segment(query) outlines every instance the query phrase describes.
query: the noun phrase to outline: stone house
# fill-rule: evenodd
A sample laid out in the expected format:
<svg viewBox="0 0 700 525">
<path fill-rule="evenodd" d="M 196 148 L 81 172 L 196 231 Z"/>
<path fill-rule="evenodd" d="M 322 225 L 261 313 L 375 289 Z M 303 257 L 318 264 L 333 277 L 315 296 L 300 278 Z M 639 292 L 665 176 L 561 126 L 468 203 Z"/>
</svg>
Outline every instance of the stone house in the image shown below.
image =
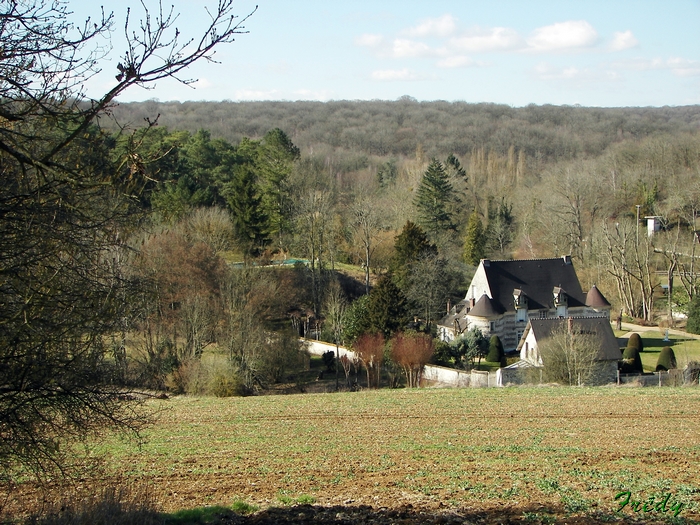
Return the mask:
<svg viewBox="0 0 700 525">
<path fill-rule="evenodd" d="M 498 335 L 506 351 L 515 351 L 530 319 L 599 316 L 609 320 L 611 305 L 594 285 L 588 293 L 584 294 L 570 257 L 565 256 L 560 258 L 521 260 L 495 261 L 485 259 L 480 262 L 464 299 L 454 306 L 448 306 L 447 315 L 438 322 L 438 335 L 441 340 L 449 342 L 475 327 L 480 329 L 486 337 Z"/>
<path fill-rule="evenodd" d="M 521 360 L 508 368 L 519 368 L 542 367 L 543 365 L 539 349 L 539 344 L 551 336 L 564 330 L 592 338 L 597 352 L 595 359 L 596 364 L 591 383 L 596 384 L 604 384 L 616 382 L 617 376 L 618 364 L 622 358 L 622 354 L 608 318 L 602 317 L 571 317 L 565 318 L 530 319 L 518 346 Z"/>
</svg>

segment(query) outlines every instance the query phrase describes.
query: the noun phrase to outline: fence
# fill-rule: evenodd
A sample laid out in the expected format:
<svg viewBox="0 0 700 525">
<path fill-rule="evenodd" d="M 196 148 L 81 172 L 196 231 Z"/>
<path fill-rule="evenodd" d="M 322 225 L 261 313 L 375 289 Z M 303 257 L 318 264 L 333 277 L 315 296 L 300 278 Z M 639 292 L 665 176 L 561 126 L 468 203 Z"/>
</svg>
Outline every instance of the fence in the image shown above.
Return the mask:
<svg viewBox="0 0 700 525">
<path fill-rule="evenodd" d="M 422 377 L 424 384 L 434 386 L 467 387 L 482 388 L 521 385 L 531 382 L 531 377 L 524 373 L 523 369 L 515 369 L 502 368 L 494 372 L 479 371 L 475 370 L 468 371 L 449 368 L 433 365 L 425 365 Z M 667 372 L 656 372 L 652 374 L 619 374 L 617 382 L 621 385 L 658 386 L 681 386 L 685 384 L 698 384 L 699 368 L 688 368 L 684 370 L 671 370 Z M 336 345 L 317 341 L 302 339 L 309 354 L 320 355 L 330 351 L 336 353 Z M 355 358 L 354 352 L 343 347 L 338 347 L 338 357 L 347 356 L 350 360 Z"/>
</svg>

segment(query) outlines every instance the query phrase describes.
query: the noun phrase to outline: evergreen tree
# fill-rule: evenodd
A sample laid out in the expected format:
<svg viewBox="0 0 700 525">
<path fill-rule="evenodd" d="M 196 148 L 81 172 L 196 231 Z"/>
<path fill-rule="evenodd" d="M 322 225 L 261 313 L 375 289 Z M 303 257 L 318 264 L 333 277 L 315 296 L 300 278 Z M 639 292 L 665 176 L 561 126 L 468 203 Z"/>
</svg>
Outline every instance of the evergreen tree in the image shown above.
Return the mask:
<svg viewBox="0 0 700 525">
<path fill-rule="evenodd" d="M 292 171 L 294 163 L 300 158 L 300 151 L 282 130 L 275 128 L 267 133 L 258 145 L 256 153 L 256 164 L 261 190 L 261 204 L 264 212 L 268 217 L 271 235 L 279 237 L 280 246 L 282 233 L 289 227 L 288 208 L 288 179 Z"/>
<path fill-rule="evenodd" d="M 387 338 L 407 324 L 408 320 L 408 307 L 406 298 L 399 288 L 395 285 L 390 275 L 384 275 L 379 280 L 377 284 L 370 294 L 367 307 L 370 331 L 383 334 Z"/>
<path fill-rule="evenodd" d="M 408 278 L 412 265 L 423 257 L 435 257 L 438 253 L 437 247 L 429 241 L 427 236 L 422 228 L 411 221 L 407 221 L 403 228 L 401 233 L 396 237 L 394 246 L 395 252 L 389 266 L 390 272 L 393 276 L 394 280 L 402 290 L 406 288 L 408 284 Z"/>
<path fill-rule="evenodd" d="M 624 349 L 623 355 L 621 371 L 624 373 L 643 373 L 643 367 L 639 351 L 635 346 L 629 346 Z"/>
<path fill-rule="evenodd" d="M 677 361 L 673 349 L 668 346 L 664 346 L 659 355 L 656 368 L 656 371 L 666 371 L 677 368 Z"/>
<path fill-rule="evenodd" d="M 503 359 L 504 355 L 504 351 L 502 343 L 500 339 L 497 335 L 493 335 L 490 339 L 489 344 L 489 351 L 486 360 L 490 362 L 495 362 L 500 364 Z"/>
<path fill-rule="evenodd" d="M 452 199 L 453 189 L 446 171 L 442 163 L 432 158 L 427 170 L 423 176 L 414 201 L 418 209 L 419 219 L 422 225 L 435 237 L 442 231 L 454 228 L 449 210 L 449 204 Z"/>
<path fill-rule="evenodd" d="M 477 210 L 475 208 L 470 217 L 467 226 L 467 230 L 465 238 L 463 255 L 466 263 L 475 266 L 479 264 L 480 260 L 486 257 L 486 236 L 482 222 Z"/>
<path fill-rule="evenodd" d="M 700 295 L 696 294 L 693 298 L 688 305 L 688 313 L 687 324 L 686 328 L 688 332 L 696 334 L 700 334 Z"/>
<path fill-rule="evenodd" d="M 231 212 L 237 238 L 242 243 L 247 254 L 253 254 L 268 241 L 267 217 L 263 213 L 255 175 L 251 165 L 243 164 L 236 169 L 233 180 L 228 184 L 225 190 L 226 200 Z"/>
<path fill-rule="evenodd" d="M 644 349 L 643 344 L 641 337 L 638 333 L 633 333 L 629 336 L 626 347 L 631 348 L 635 348 L 639 352 L 643 352 Z"/>
</svg>

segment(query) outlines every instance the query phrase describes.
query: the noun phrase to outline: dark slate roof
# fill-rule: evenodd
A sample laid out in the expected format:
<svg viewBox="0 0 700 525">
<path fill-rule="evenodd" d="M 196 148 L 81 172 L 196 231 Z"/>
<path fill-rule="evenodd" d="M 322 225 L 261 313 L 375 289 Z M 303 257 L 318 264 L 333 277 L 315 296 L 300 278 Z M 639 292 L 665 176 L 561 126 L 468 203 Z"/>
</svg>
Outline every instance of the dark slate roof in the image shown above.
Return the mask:
<svg viewBox="0 0 700 525">
<path fill-rule="evenodd" d="M 501 315 L 505 312 L 499 305 L 485 294 L 483 294 L 475 304 L 474 306 L 467 315 L 472 316 L 489 318 L 490 317 L 496 317 Z"/>
<path fill-rule="evenodd" d="M 554 308 L 553 291 L 555 287 L 560 287 L 565 291 L 568 297 L 568 308 L 585 306 L 585 297 L 571 261 L 567 256 L 561 258 L 502 261 L 484 261 L 484 270 L 489 283 L 492 299 L 496 301 L 504 311 L 515 311 L 513 296 L 513 290 L 518 289 L 527 294 L 528 310 L 547 309 Z"/>
<path fill-rule="evenodd" d="M 617 339 L 614 334 L 610 323 L 608 317 L 572 317 L 570 318 L 559 318 L 531 319 L 529 328 L 533 331 L 536 339 L 538 343 L 550 336 L 557 330 L 565 328 L 570 321 L 572 325 L 573 330 L 597 335 L 600 340 L 600 349 L 598 357 L 599 360 L 619 360 L 623 358 L 619 348 Z"/>
<path fill-rule="evenodd" d="M 463 320 L 465 318 L 466 312 L 469 302 L 467 299 L 463 299 L 453 307 L 449 313 L 439 321 L 438 325 L 453 328 L 455 323 L 455 320 L 459 320 L 461 328 L 465 328 L 466 324 Z"/>
<path fill-rule="evenodd" d="M 594 284 L 587 294 L 586 299 L 586 305 L 593 307 L 610 307 L 611 305 L 607 300 L 597 288 Z"/>
</svg>

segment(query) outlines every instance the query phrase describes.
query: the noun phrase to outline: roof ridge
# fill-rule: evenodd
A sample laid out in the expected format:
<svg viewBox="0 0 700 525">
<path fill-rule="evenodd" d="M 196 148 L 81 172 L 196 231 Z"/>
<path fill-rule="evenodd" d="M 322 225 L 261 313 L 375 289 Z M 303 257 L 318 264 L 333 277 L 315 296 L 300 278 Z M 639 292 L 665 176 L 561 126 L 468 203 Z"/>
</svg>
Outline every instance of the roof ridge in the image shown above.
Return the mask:
<svg viewBox="0 0 700 525">
<path fill-rule="evenodd" d="M 545 321 L 561 321 L 567 319 L 605 319 L 608 317 L 605 315 L 582 315 L 578 316 L 572 316 L 556 317 L 534 318 L 530 320 Z"/>
<path fill-rule="evenodd" d="M 484 258 L 492 262 L 515 262 L 534 261 L 557 260 L 563 260 L 563 255 L 558 257 L 546 257 L 540 258 L 518 259 L 494 259 Z"/>
</svg>

